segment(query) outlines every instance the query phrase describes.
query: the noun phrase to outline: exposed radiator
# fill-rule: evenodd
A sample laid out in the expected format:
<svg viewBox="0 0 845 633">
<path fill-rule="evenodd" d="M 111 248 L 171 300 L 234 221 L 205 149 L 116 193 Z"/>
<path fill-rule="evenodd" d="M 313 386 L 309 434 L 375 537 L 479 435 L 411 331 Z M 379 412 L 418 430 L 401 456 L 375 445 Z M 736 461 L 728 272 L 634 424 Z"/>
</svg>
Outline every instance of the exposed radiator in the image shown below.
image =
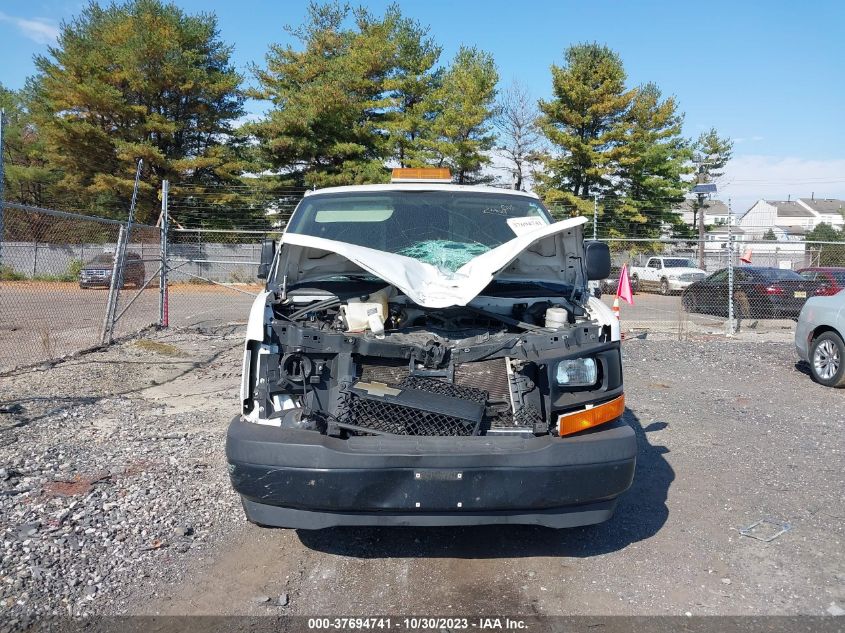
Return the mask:
<svg viewBox="0 0 845 633">
<path fill-rule="evenodd" d="M 510 402 L 508 379 L 505 358 L 458 365 L 455 370 L 455 385 L 479 389 L 488 393 L 491 401 L 505 401 Z M 409 376 L 409 362 L 402 360 L 386 359 L 374 357 L 359 356 L 359 378 L 364 381 L 372 381 L 395 385 L 400 383 Z"/>
</svg>

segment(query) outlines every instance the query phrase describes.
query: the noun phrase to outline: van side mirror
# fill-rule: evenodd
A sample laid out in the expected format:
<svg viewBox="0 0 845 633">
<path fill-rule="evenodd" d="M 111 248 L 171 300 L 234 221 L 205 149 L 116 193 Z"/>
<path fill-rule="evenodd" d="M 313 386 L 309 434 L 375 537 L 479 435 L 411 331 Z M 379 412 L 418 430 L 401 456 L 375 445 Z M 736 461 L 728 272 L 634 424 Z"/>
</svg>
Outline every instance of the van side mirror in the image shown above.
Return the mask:
<svg viewBox="0 0 845 633">
<path fill-rule="evenodd" d="M 257 274 L 257 278 L 266 280 L 269 274 L 275 254 L 276 246 L 275 240 L 269 239 L 262 240 L 260 262 Z"/>
<path fill-rule="evenodd" d="M 611 259 L 609 247 L 606 243 L 595 241 L 585 241 L 584 246 L 585 246 L 586 268 L 588 280 L 600 280 L 605 279 L 610 275 Z"/>
</svg>

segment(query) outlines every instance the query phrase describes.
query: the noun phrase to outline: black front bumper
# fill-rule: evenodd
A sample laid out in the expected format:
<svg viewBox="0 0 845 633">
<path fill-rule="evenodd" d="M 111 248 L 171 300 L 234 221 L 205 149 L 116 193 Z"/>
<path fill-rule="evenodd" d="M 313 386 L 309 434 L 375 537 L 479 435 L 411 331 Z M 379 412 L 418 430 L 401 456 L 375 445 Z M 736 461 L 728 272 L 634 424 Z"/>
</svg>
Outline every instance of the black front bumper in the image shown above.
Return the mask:
<svg viewBox="0 0 845 633">
<path fill-rule="evenodd" d="M 637 450 L 634 432 L 622 419 L 581 435 L 566 438 L 550 437 L 355 437 L 345 440 L 324 436 L 312 431 L 291 430 L 243 422 L 238 416 L 229 426 L 226 450 L 232 484 L 243 500 L 248 519 L 260 524 L 313 530 L 338 525 L 461 525 L 495 523 L 528 523 L 562 528 L 601 522 L 611 517 L 617 497 L 631 485 Z"/>
</svg>

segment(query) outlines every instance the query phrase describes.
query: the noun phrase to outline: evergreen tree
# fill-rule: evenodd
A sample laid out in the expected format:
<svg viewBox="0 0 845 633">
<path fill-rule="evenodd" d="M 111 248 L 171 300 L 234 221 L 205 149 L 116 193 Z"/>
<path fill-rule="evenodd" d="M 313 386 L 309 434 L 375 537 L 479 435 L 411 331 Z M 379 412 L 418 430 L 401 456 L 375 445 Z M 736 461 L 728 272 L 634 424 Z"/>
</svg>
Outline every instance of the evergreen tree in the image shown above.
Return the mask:
<svg viewBox="0 0 845 633">
<path fill-rule="evenodd" d="M 615 208 L 612 218 L 607 218 L 617 227 L 625 227 L 627 236 L 658 237 L 665 224 L 682 225 L 682 218 L 671 209 L 682 201 L 690 186 L 684 178 L 692 171 L 690 164 L 691 153 L 687 141 L 681 136 L 683 115 L 678 114 L 676 102 L 673 96 L 661 101 L 661 93 L 655 84 L 650 83 L 639 88 L 624 118 L 626 130 L 618 152 L 618 179 L 624 193 L 622 204 Z"/>
<path fill-rule="evenodd" d="M 215 16 L 208 14 L 188 15 L 176 6 L 157 0 L 130 0 L 103 8 L 94 1 L 77 17 L 62 26 L 57 45 L 49 49 L 49 55 L 36 57 L 38 71 L 32 112 L 46 149 L 48 164 L 62 172 L 56 192 L 96 212 L 123 216 L 115 208 L 115 201 L 129 201 L 138 158 L 144 159 L 138 219 L 153 221 L 158 212 L 157 194 L 161 179 L 192 183 L 229 181 L 239 173 L 242 163 L 222 142 L 231 131 L 231 122 L 242 114 L 241 78 L 230 64 L 231 47 L 220 40 Z"/>
<path fill-rule="evenodd" d="M 560 203 L 582 212 L 591 212 L 593 203 L 589 198 L 595 195 L 612 195 L 618 193 L 618 184 L 613 179 L 625 130 L 625 116 L 636 92 L 625 87 L 626 75 L 620 56 L 606 46 L 593 43 L 574 45 L 566 50 L 564 66 L 552 65 L 553 99 L 539 102 L 541 113 L 539 126 L 553 147 L 544 160 L 544 169 L 538 179 L 538 189 L 550 204 Z"/>
<path fill-rule="evenodd" d="M 363 9 L 353 11 L 343 4 L 310 4 L 306 23 L 298 29 L 287 29 L 299 40 L 299 46 L 271 46 L 266 67 L 255 70 L 260 85 L 253 96 L 271 101 L 273 107 L 265 119 L 249 127 L 260 143 L 266 166 L 291 183 L 309 187 L 386 181 L 389 176 L 387 165 L 418 166 L 433 164 L 451 167 L 460 183 L 477 180 L 493 141 L 489 126 L 498 77 L 491 56 L 473 49 L 461 49 L 448 71 L 436 67 L 441 49 L 428 35 L 428 28 L 403 16 L 397 5 L 391 5 L 382 17 L 375 16 Z"/>
<path fill-rule="evenodd" d="M 724 173 L 723 169 L 732 156 L 733 142 L 729 137 L 720 137 L 716 129 L 712 128 L 706 132 L 701 133 L 692 146 L 693 154 L 693 159 L 696 163 L 699 171 L 695 178 L 701 182 L 716 182 Z M 693 201 L 693 226 L 697 226 L 699 221 L 699 214 L 702 210 L 702 199 L 700 195 Z"/>
<path fill-rule="evenodd" d="M 450 168 L 455 182 L 465 184 L 490 180 L 481 175 L 482 167 L 491 161 L 486 153 L 492 148 L 495 140 L 492 130 L 492 119 L 495 113 L 496 85 L 498 81 L 498 75 L 492 55 L 474 48 L 462 47 L 443 77 L 442 84 L 431 94 L 429 107 L 435 114 L 432 124 L 432 140 L 427 143 L 430 153 L 430 162 L 438 166 Z"/>
<path fill-rule="evenodd" d="M 29 111 L 29 86 L 21 91 L 9 90 L 0 85 L 0 109 L 5 110 L 3 135 L 5 198 L 9 201 L 38 206 L 46 206 L 51 195 L 51 186 L 58 177 L 46 159 L 43 143 Z"/>
<path fill-rule="evenodd" d="M 707 172 L 711 181 L 717 181 L 724 173 L 723 169 L 732 157 L 733 141 L 728 137 L 720 137 L 716 129 L 712 127 L 710 130 L 701 134 L 693 145 L 693 149 L 696 159 L 705 163 L 707 167 Z"/>
<path fill-rule="evenodd" d="M 845 244 L 840 244 L 845 242 L 845 232 L 827 223 L 820 223 L 813 229 L 805 234 L 805 240 L 808 244 L 807 249 L 811 254 L 814 250 L 818 257 L 818 266 L 831 266 L 840 267 L 845 265 Z M 825 243 L 810 244 L 813 242 L 823 242 Z"/>
<path fill-rule="evenodd" d="M 390 39 L 393 21 L 390 16 L 378 21 L 361 9 L 355 13 L 356 28 L 344 26 L 350 15 L 350 8 L 336 4 L 319 5 L 311 3 L 306 24 L 290 31 L 302 44 L 301 51 L 289 46 L 272 45 L 266 59 L 268 67 L 255 70 L 260 86 L 253 96 L 270 100 L 273 106 L 266 119 L 250 127 L 260 141 L 267 164 L 297 185 L 320 186 L 384 181 L 388 176 L 383 163 L 387 144 L 382 129 L 390 103 L 384 92 L 385 81 L 393 66 L 395 57 Z"/>
<path fill-rule="evenodd" d="M 383 123 L 389 137 L 390 157 L 402 167 L 411 166 L 417 167 L 425 164 L 425 143 L 431 139 L 431 125 L 434 114 L 430 108 L 431 103 L 428 97 L 440 86 L 443 70 L 436 67 L 442 48 L 428 36 L 429 29 L 410 19 L 402 17 L 397 6 L 393 5 L 388 10 L 386 18 L 394 24 L 390 35 L 394 48 L 395 57 L 394 66 L 386 78 L 384 87 L 390 100 L 390 110 Z"/>
</svg>

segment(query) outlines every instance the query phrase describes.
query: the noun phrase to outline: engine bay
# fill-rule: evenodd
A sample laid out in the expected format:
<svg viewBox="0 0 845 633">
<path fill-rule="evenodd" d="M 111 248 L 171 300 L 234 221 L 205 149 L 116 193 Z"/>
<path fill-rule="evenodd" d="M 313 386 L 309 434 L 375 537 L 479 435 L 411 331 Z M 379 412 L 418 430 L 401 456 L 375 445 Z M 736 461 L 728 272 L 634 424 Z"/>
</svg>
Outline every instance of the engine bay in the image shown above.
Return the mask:
<svg viewBox="0 0 845 633">
<path fill-rule="evenodd" d="M 592 389 L 577 388 L 564 395 L 552 376 L 558 360 L 593 353 L 598 359 L 611 345 L 610 328 L 592 317 L 584 292 L 567 284 L 495 281 L 466 306 L 435 308 L 418 305 L 396 288 L 373 276 L 343 274 L 314 280 L 268 293 L 265 309 L 267 316 L 264 341 L 248 341 L 244 365 L 250 376 L 242 414 L 255 422 L 288 428 L 305 429 L 340 438 L 387 435 L 432 436 L 479 436 L 540 435 L 554 432 L 553 411 L 562 404 L 574 406 L 607 383 L 607 365 L 599 361 L 595 384 Z"/>
</svg>

